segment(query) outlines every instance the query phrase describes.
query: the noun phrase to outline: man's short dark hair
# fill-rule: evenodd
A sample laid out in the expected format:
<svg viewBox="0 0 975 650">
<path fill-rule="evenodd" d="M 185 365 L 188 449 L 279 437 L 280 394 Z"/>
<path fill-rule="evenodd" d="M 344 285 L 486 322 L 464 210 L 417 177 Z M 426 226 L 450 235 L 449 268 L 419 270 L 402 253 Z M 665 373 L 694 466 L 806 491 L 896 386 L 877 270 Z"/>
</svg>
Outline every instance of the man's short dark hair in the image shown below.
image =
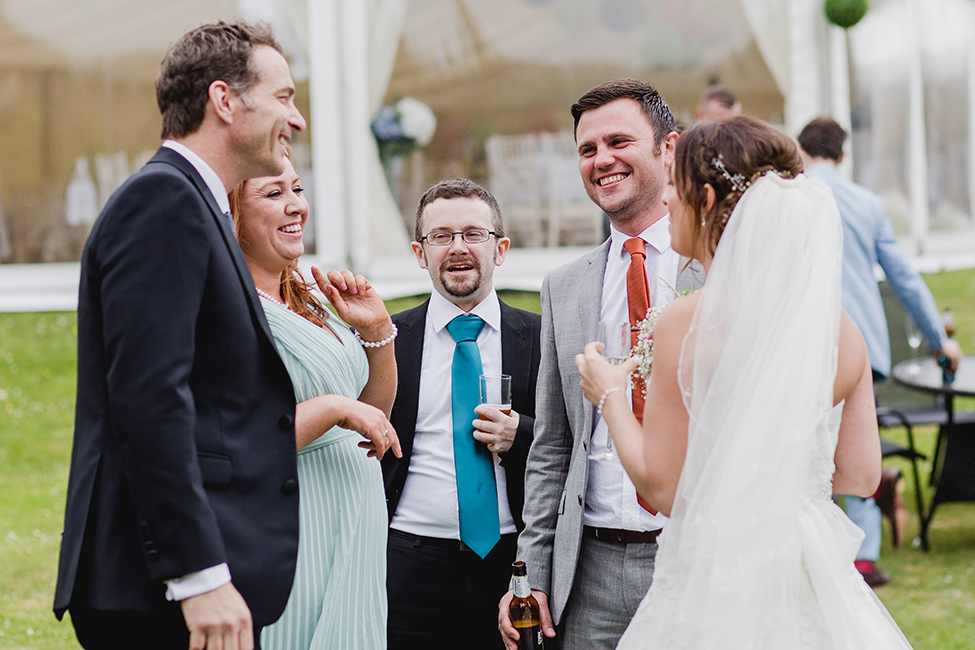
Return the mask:
<svg viewBox="0 0 975 650">
<path fill-rule="evenodd" d="M 184 137 L 197 131 L 203 122 L 210 84 L 221 79 L 239 96 L 243 96 L 257 81 L 257 75 L 251 62 L 253 47 L 262 45 L 271 47 L 280 53 L 281 49 L 268 25 L 262 23 L 253 25 L 243 22 L 228 23 L 220 21 L 198 27 L 184 34 L 168 51 L 161 65 L 161 69 L 156 81 L 156 96 L 163 120 L 161 137 L 165 139 Z"/>
<path fill-rule="evenodd" d="M 664 137 L 677 130 L 676 121 L 668 105 L 657 90 L 647 83 L 631 79 L 617 79 L 597 86 L 582 96 L 570 109 L 574 122 L 574 136 L 577 130 L 580 118 L 583 113 L 621 99 L 632 99 L 639 103 L 654 132 L 655 148 L 654 155 L 659 154 L 660 146 Z"/>
<path fill-rule="evenodd" d="M 493 230 L 504 238 L 504 227 L 500 208 L 494 196 L 486 189 L 470 180 L 457 178 L 441 181 L 430 188 L 421 196 L 416 213 L 415 222 L 414 239 L 419 242 L 423 234 L 421 230 L 421 220 L 423 212 L 427 205 L 438 199 L 472 198 L 481 200 L 487 204 L 492 211 L 493 219 Z"/>
<path fill-rule="evenodd" d="M 702 95 L 699 106 L 705 106 L 713 101 L 716 101 L 726 108 L 733 108 L 738 102 L 737 96 L 729 89 L 722 85 L 714 84 L 707 87 Z"/>
<path fill-rule="evenodd" d="M 798 141 L 803 150 L 810 156 L 816 158 L 822 158 L 839 161 L 843 154 L 843 144 L 847 136 L 846 131 L 834 120 L 828 117 L 820 117 L 813 120 L 803 128 L 798 137 Z"/>
</svg>

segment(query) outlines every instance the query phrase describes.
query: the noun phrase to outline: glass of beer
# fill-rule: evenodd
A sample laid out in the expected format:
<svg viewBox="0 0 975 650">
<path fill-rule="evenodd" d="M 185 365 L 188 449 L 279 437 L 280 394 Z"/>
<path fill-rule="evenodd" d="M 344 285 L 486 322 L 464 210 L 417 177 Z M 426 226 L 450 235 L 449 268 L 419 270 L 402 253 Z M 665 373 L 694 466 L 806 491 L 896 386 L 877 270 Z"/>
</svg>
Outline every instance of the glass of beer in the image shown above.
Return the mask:
<svg viewBox="0 0 975 650">
<path fill-rule="evenodd" d="M 480 375 L 479 380 L 479 403 L 500 410 L 506 415 L 510 415 L 511 409 L 511 376 L 502 374 L 497 376 Z M 480 414 L 478 418 L 486 420 L 490 418 Z"/>
</svg>

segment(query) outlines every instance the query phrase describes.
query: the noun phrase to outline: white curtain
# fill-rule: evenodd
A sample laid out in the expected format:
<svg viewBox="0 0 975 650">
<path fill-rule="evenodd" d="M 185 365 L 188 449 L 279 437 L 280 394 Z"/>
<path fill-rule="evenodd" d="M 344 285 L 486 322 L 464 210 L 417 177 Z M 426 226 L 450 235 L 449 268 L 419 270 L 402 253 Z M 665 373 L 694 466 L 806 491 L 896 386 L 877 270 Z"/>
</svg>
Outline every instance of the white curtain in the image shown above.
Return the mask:
<svg viewBox="0 0 975 650">
<path fill-rule="evenodd" d="M 366 273 L 375 259 L 409 250 L 409 239 L 397 206 L 389 189 L 370 127 L 371 121 L 383 101 L 395 61 L 406 10 L 406 0 L 365 0 L 350 3 L 337 0 L 277 0 L 307 54 L 311 99 L 312 162 L 314 169 L 314 214 L 317 256 L 324 265 L 349 268 Z"/>
<path fill-rule="evenodd" d="M 795 137 L 805 124 L 819 115 L 830 114 L 842 124 L 849 125 L 849 83 L 833 83 L 836 74 L 845 63 L 845 54 L 832 44 L 837 37 L 830 32 L 839 29 L 827 26 L 823 13 L 821 0 L 740 0 L 759 49 L 767 65 L 786 100 L 785 115 L 785 130 Z M 836 115 L 837 110 L 843 111 L 844 115 Z"/>
<path fill-rule="evenodd" d="M 392 75 L 406 14 L 406 0 L 369 0 L 369 47 L 368 104 L 370 121 L 381 106 Z M 369 146 L 369 179 L 374 200 L 371 224 L 373 247 L 372 253 L 375 257 L 409 253 L 409 239 L 399 209 L 389 188 L 379 156 L 378 148 L 370 131 L 366 136 Z"/>
</svg>

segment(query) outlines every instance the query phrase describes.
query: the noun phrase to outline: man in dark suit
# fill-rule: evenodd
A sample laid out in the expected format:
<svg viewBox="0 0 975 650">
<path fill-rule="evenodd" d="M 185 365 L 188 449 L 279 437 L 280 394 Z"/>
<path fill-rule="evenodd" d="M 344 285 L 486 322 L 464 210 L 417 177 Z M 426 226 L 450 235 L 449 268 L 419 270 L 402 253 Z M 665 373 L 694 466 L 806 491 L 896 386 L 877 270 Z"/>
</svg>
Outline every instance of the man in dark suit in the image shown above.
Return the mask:
<svg viewBox="0 0 975 650">
<path fill-rule="evenodd" d="M 534 423 L 535 389 L 539 358 L 540 316 L 510 307 L 499 300 L 493 286 L 493 269 L 502 264 L 511 241 L 505 237 L 500 210 L 492 194 L 469 180 L 457 179 L 440 182 L 420 197 L 413 246 L 419 265 L 429 272 L 436 290 L 425 304 L 392 316 L 400 331 L 397 343 L 398 391 L 391 418 L 404 449 L 401 460 L 387 454 L 382 463 L 390 521 L 387 583 L 389 603 L 388 636 L 390 650 L 459 644 L 466 648 L 501 648 L 497 627 L 497 601 L 507 590 L 518 532 L 523 528 L 524 471 Z M 487 405 L 477 405 L 477 380 L 479 375 L 511 375 L 512 394 L 510 415 Z M 471 487 L 482 467 L 487 478 L 477 491 Z M 474 403 L 463 404 L 463 397 L 471 386 Z M 473 330 L 464 335 L 457 326 L 473 322 Z M 478 360 L 475 367 L 467 367 L 467 351 Z"/>
<path fill-rule="evenodd" d="M 168 52 L 156 84 L 165 141 L 152 160 L 113 195 L 94 226 L 83 255 L 78 314 L 78 391 L 74 442 L 54 610 L 59 619 L 68 608 L 80 642 L 85 648 L 254 648 L 260 627 L 274 621 L 284 608 L 292 583 L 297 550 L 298 510 L 293 388 L 276 349 L 232 228 L 226 190 L 251 177 L 281 174 L 287 140 L 306 125 L 294 104 L 294 84 L 279 48 L 268 28 L 220 22 L 187 32 Z"/>
</svg>

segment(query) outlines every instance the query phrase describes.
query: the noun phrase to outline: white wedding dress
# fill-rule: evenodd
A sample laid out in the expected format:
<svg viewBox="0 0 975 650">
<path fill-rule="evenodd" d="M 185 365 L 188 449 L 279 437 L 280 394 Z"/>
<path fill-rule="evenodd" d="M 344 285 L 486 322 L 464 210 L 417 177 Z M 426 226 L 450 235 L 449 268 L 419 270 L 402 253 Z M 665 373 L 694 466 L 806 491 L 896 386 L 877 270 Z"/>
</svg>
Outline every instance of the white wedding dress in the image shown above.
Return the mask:
<svg viewBox="0 0 975 650">
<path fill-rule="evenodd" d="M 756 181 L 741 198 L 720 241 L 681 353 L 679 379 L 690 418 L 687 452 L 671 515 L 659 542 L 653 584 L 618 646 L 622 649 L 709 649 L 826 650 L 911 648 L 908 641 L 852 565 L 863 534 L 831 500 L 833 461 L 843 404 L 832 405 L 840 314 L 841 225 L 831 193 L 823 183 L 802 176 L 788 181 L 770 173 Z"/>
</svg>

